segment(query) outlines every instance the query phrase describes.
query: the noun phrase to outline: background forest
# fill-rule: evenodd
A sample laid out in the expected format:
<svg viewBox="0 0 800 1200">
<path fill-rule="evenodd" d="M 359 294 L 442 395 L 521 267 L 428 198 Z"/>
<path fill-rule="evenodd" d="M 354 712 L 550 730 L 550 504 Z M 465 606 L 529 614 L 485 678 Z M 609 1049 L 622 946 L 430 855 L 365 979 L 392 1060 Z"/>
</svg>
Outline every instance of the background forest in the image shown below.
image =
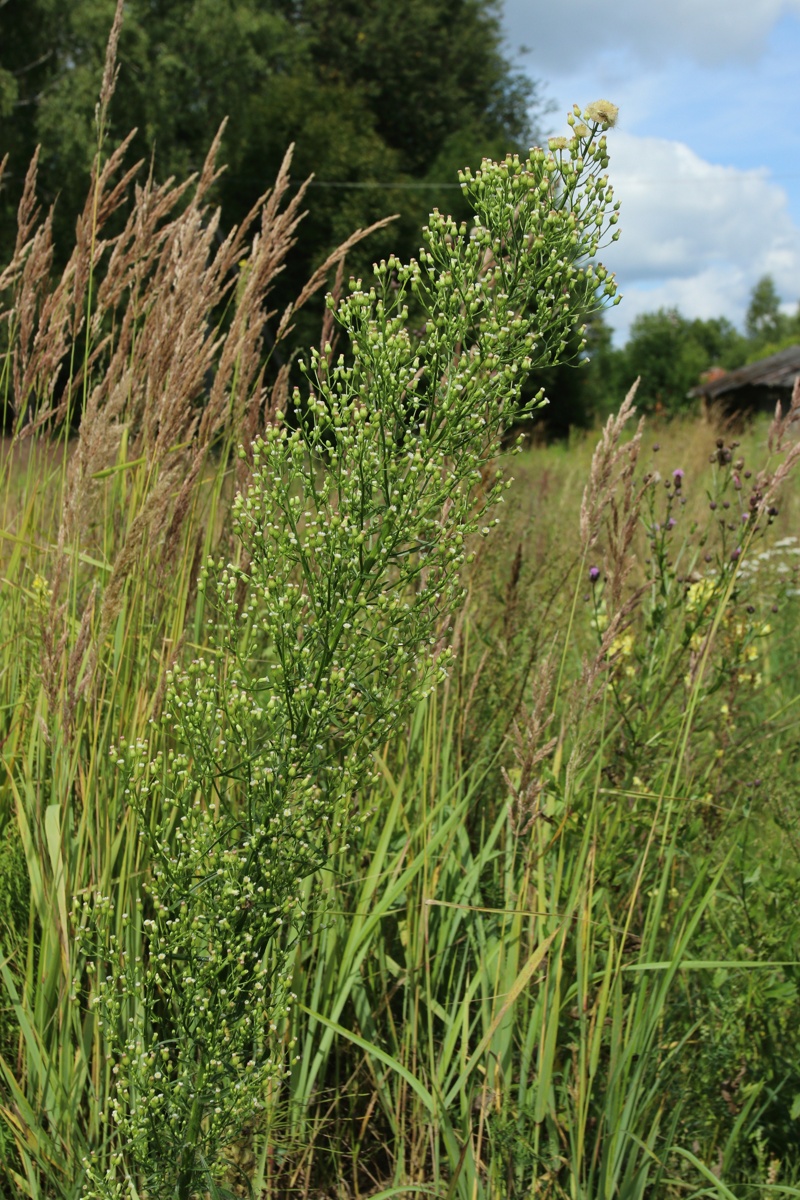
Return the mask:
<svg viewBox="0 0 800 1200">
<path fill-rule="evenodd" d="M 357 276 L 391 251 L 406 259 L 418 251 L 419 231 L 434 206 L 461 220 L 467 213 L 456 180 L 457 169 L 515 150 L 523 152 L 549 128 L 546 80 L 538 85 L 512 67 L 504 52 L 499 5 L 491 0 L 412 0 L 399 6 L 387 0 L 130 0 L 121 37 L 116 100 L 109 117 L 111 138 L 119 140 L 137 126 L 131 152 L 151 163 L 157 176 L 182 178 L 199 167 L 222 119 L 228 118 L 221 150 L 227 169 L 214 187 L 227 226 L 240 222 L 278 171 L 287 145 L 295 143 L 293 174 L 297 181 L 314 174 L 301 242 L 278 283 L 276 303 L 289 303 L 318 264 L 355 230 L 395 213 L 397 219 L 351 251 L 347 266 Z M 0 152 L 10 156 L 0 195 L 0 249 L 5 259 L 11 253 L 25 168 L 40 144 L 39 195 L 45 206 L 57 200 L 54 223 L 56 255 L 64 254 L 81 207 L 95 145 L 94 110 L 114 0 L 10 0 L 0 8 Z M 587 427 L 616 408 L 619 395 L 640 375 L 639 406 L 669 414 L 693 409 L 686 393 L 711 366 L 733 369 L 799 340 L 800 316 L 785 314 L 769 275 L 754 287 L 744 329 L 739 331 L 725 318 L 689 320 L 673 309 L 642 314 L 633 321 L 626 346 L 615 347 L 601 314 L 592 321 L 586 351 L 579 355 L 576 331 L 571 364 L 536 377 L 534 390 L 543 385 L 554 403 L 536 422 L 546 433 L 563 437 L 571 427 Z M 294 341 L 275 355 L 277 365 L 314 337 L 320 314 L 313 306 L 298 318 Z"/>
</svg>

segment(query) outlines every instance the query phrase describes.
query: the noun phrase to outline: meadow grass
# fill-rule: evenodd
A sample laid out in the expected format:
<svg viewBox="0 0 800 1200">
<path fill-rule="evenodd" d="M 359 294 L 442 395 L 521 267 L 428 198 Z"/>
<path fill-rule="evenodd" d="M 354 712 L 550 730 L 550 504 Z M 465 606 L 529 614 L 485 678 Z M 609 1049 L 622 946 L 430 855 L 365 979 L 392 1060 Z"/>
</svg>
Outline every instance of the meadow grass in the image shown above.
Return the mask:
<svg viewBox="0 0 800 1200">
<path fill-rule="evenodd" d="M 580 539 L 581 484 L 591 473 L 597 437 L 518 455 L 504 524 L 472 566 L 468 607 L 449 634 L 459 654 L 450 682 L 418 710 L 404 740 L 383 751 L 379 783 L 359 800 L 360 839 L 323 874 L 310 929 L 294 951 L 296 1004 L 280 1036 L 295 1064 L 248 1140 L 230 1148 L 232 1189 L 266 1196 L 387 1194 L 641 1196 L 790 1188 L 798 1166 L 795 1104 L 800 1068 L 791 1031 L 796 1018 L 797 883 L 795 582 L 794 495 L 789 491 L 766 541 L 757 541 L 686 640 L 688 581 L 676 582 L 693 540 L 718 538 L 708 500 L 730 468 L 707 463 L 717 433 L 697 421 L 658 430 L 657 463 L 683 464 L 683 534 L 660 559 L 640 520 L 630 551 L 637 602 L 610 638 L 600 590 L 612 585 L 605 530 L 588 553 Z M 190 578 L 195 557 L 185 549 L 165 589 L 143 554 L 101 650 L 105 681 L 89 699 L 70 695 L 70 663 L 81 635 L 80 611 L 63 613 L 58 683 L 46 682 L 52 578 L 70 463 L 76 451 L 24 443 L 5 463 L 3 630 L 5 894 L 3 912 L 3 1171 L 12 1195 L 77 1196 L 76 1160 L 100 1133 L 99 1114 L 111 1082 L 100 1036 L 88 1013 L 67 1003 L 80 963 L 70 945 L 70 898 L 97 887 L 132 902 L 146 870 L 134 821 L 107 761 L 108 743 L 147 734 L 163 666 L 200 629 Z M 71 591 L 84 598 L 103 579 L 142 466 L 102 477 L 102 518 L 71 556 Z M 198 484 L 185 544 L 220 528 L 234 465 L 221 460 Z M 706 677 L 692 710 L 692 644 L 717 621 Z M 752 428 L 737 449 L 755 466 L 766 451 L 766 428 Z M 672 586 L 659 627 L 653 628 L 652 597 Z M 761 683 L 740 679 L 744 665 L 760 667 Z M 615 507 L 609 490 L 597 515 L 602 523 Z M 668 662 L 639 662 L 656 646 Z M 589 583 L 589 557 L 605 575 Z"/>
</svg>

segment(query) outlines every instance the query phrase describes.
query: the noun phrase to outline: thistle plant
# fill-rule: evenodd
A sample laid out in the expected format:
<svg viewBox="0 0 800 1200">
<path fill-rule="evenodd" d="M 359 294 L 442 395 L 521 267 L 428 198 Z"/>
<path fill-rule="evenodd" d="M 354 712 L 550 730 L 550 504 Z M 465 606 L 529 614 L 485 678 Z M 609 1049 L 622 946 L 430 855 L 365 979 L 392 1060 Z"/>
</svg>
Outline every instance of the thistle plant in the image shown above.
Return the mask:
<svg viewBox="0 0 800 1200">
<path fill-rule="evenodd" d="M 240 451 L 250 474 L 232 509 L 238 552 L 231 562 L 207 560 L 198 585 L 209 626 L 210 651 L 168 675 L 158 743 L 174 749 L 153 753 L 146 742 L 111 747 L 149 853 L 150 869 L 137 914 L 113 914 L 112 900 L 101 895 L 76 899 L 74 912 L 80 940 L 92 949 L 94 971 L 85 987 L 112 1055 L 116 1087 L 104 1118 L 108 1143 L 87 1168 L 86 1200 L 127 1195 L 132 1181 L 152 1200 L 219 1191 L 227 1148 L 264 1103 L 268 1087 L 289 1065 L 273 1057 L 274 1031 L 291 1006 L 289 956 L 306 923 L 307 879 L 359 833 L 348 814 L 373 771 L 374 755 L 448 669 L 447 623 L 463 596 L 460 574 L 476 536 L 489 534 L 506 484 L 496 461 L 504 431 L 519 413 L 526 372 L 559 359 L 577 319 L 616 296 L 613 278 L 592 261 L 617 217 L 606 175 L 605 117 L 587 119 L 571 139 L 460 176 L 476 215 L 471 230 L 434 211 L 417 262 L 382 261 L 368 289 L 354 280 L 344 302 L 328 301 L 333 321 L 349 340 L 349 355 L 335 358 L 329 342 L 311 354 L 289 412 L 275 411 L 263 435 Z M 119 921 L 141 920 L 142 946 L 133 960 L 118 938 Z M 421 330 L 411 333 L 409 311 L 425 314 Z"/>
</svg>

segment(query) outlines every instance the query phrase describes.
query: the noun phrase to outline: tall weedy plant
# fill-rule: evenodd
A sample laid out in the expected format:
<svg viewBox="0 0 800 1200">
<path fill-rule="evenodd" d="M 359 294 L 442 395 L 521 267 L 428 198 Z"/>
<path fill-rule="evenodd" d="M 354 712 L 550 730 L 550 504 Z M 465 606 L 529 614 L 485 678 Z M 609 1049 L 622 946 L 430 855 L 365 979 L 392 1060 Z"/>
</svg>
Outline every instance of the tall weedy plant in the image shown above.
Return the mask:
<svg viewBox="0 0 800 1200">
<path fill-rule="evenodd" d="M 461 176 L 476 214 L 472 230 L 434 212 L 418 262 L 382 261 L 368 291 L 353 281 L 349 297 L 331 312 L 349 340 L 352 356 L 335 359 L 329 341 L 305 365 L 307 386 L 242 455 L 252 456 L 250 482 L 233 504 L 239 551 L 234 562 L 207 560 L 199 587 L 218 612 L 207 653 L 169 675 L 160 738 L 173 739 L 174 750 L 153 752 L 144 740 L 111 748 L 153 865 L 142 899 L 143 941 L 138 954 L 125 948 L 111 898 L 99 894 L 76 900 L 74 915 L 94 968 L 82 992 L 99 1014 L 118 1080 L 104 1122 L 114 1149 L 103 1168 L 87 1159 L 86 1200 L 128 1195 L 131 1180 L 151 1197 L 188 1199 L 199 1187 L 218 1192 L 227 1149 L 264 1100 L 266 1087 L 287 1065 L 271 1057 L 269 1033 L 289 1007 L 291 931 L 305 928 L 306 879 L 351 835 L 351 801 L 372 774 L 374 754 L 447 668 L 442 630 L 461 598 L 460 574 L 471 534 L 488 532 L 504 488 L 502 474 L 488 471 L 511 417 L 518 411 L 526 371 L 562 356 L 570 329 L 587 308 L 615 295 L 614 279 L 590 263 L 615 217 L 603 131 L 616 111 L 601 102 L 586 109 L 571 138 Z M 409 331 L 409 307 L 425 314 L 421 334 Z"/>
</svg>

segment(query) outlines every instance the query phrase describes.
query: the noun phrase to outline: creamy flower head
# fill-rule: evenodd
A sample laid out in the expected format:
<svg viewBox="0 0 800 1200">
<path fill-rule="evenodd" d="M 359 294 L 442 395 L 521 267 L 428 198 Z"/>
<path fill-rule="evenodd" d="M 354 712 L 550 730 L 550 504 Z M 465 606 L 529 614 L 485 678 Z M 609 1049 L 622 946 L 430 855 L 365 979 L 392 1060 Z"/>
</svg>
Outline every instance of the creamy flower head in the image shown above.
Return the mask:
<svg viewBox="0 0 800 1200">
<path fill-rule="evenodd" d="M 618 116 L 618 107 L 606 100 L 601 99 L 587 106 L 584 110 L 582 114 L 585 120 L 604 124 L 610 127 L 615 126 Z"/>
<path fill-rule="evenodd" d="M 589 128 L 585 123 L 580 123 L 574 126 L 574 133 L 576 137 L 584 138 L 588 136 L 590 132 Z"/>
<path fill-rule="evenodd" d="M 562 149 L 562 150 L 567 148 L 568 144 L 567 138 L 561 136 L 550 138 L 548 142 L 549 148 L 552 151 Z"/>
</svg>

